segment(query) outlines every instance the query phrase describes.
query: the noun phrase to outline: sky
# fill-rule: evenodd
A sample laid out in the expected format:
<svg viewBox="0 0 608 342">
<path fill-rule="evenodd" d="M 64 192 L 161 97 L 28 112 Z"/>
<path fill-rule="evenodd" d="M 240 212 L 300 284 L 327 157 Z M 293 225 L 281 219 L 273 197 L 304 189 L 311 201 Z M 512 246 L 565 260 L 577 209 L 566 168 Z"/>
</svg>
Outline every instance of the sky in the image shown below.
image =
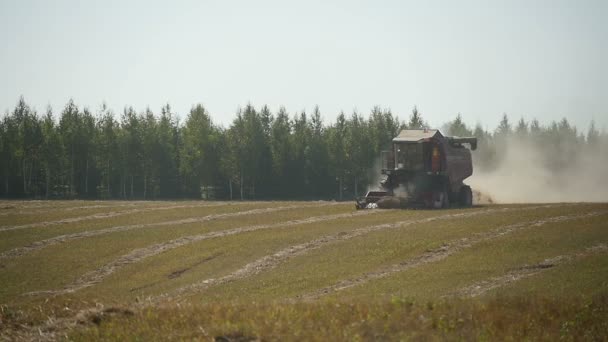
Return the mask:
<svg viewBox="0 0 608 342">
<path fill-rule="evenodd" d="M 70 98 L 95 112 L 104 101 L 118 116 L 126 105 L 141 111 L 149 106 L 156 113 L 167 102 L 183 121 L 194 104 L 203 103 L 217 124 L 229 125 L 239 107 L 250 103 L 257 107 L 267 104 L 274 112 L 284 105 L 291 114 L 304 110 L 310 113 L 317 104 L 326 123 L 331 123 L 342 110 L 348 115 L 355 110 L 367 116 L 373 105 L 389 108 L 402 119 L 406 119 L 415 105 L 431 126 L 438 127 L 461 113 L 466 123 L 494 130 L 504 112 L 514 121 L 522 117 L 546 123 L 565 117 L 584 131 L 593 119 L 599 128 L 608 127 L 608 1 L 535 0 L 519 1 L 264 1 L 62 1 L 0 0 L 0 112 L 12 111 L 20 95 L 41 113 L 50 104 L 57 115 Z"/>
</svg>

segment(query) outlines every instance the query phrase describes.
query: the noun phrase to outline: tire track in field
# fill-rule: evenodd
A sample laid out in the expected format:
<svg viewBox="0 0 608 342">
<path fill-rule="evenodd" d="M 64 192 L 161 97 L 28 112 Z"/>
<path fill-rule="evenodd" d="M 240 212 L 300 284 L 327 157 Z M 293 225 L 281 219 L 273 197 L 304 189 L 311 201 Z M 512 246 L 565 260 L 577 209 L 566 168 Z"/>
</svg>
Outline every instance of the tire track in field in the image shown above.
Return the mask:
<svg viewBox="0 0 608 342">
<path fill-rule="evenodd" d="M 473 237 L 457 239 L 438 248 L 426 252 L 403 262 L 385 267 L 379 270 L 366 273 L 361 276 L 349 279 L 343 280 L 333 285 L 326 287 L 320 289 L 304 295 L 296 297 L 298 299 L 313 300 L 326 295 L 389 276 L 401 272 L 431 263 L 440 261 L 454 254 L 483 242 L 492 240 L 512 233 L 524 229 L 538 227 L 547 224 L 586 218 L 608 214 L 608 211 L 597 211 L 578 215 L 557 216 L 545 219 L 523 222 L 502 226 L 494 229 L 487 232 L 474 234 Z"/>
<path fill-rule="evenodd" d="M 95 201 L 81 200 L 76 201 L 68 200 L 62 200 L 58 201 L 50 200 L 31 200 L 29 201 L 10 201 L 4 202 L 5 206 L 0 203 L 0 209 L 17 209 L 15 210 L 32 209 L 37 210 L 44 209 L 56 209 L 69 208 L 68 206 L 64 206 L 61 204 L 74 204 L 75 202 L 94 203 L 115 203 L 126 202 L 128 201 L 114 200 L 105 201 L 103 200 L 93 200 Z"/>
<path fill-rule="evenodd" d="M 342 232 L 325 236 L 306 242 L 290 246 L 272 254 L 264 256 L 225 276 L 218 278 L 210 278 L 194 284 L 183 287 L 175 291 L 177 295 L 192 291 L 203 290 L 210 287 L 249 277 L 273 268 L 293 257 L 300 256 L 329 244 L 347 240 L 381 230 L 402 228 L 417 224 L 421 224 L 436 221 L 460 218 L 466 218 L 491 213 L 504 212 L 514 210 L 528 210 L 558 206 L 559 205 L 546 205 L 524 208 L 512 208 L 488 209 L 476 211 L 434 216 L 422 219 L 406 220 L 393 223 L 379 224 L 355 229 L 349 232 Z"/>
<path fill-rule="evenodd" d="M 194 204 L 184 205 L 156 206 L 141 208 L 137 208 L 128 210 L 105 212 L 107 213 L 98 213 L 84 216 L 69 218 L 53 221 L 39 222 L 20 225 L 8 226 L 0 226 L 0 232 L 21 229 L 40 227 L 52 226 L 67 223 L 71 223 L 89 220 L 109 218 L 131 214 L 135 213 L 161 210 L 182 209 L 188 208 L 211 207 L 227 205 L 234 205 L 234 203 L 226 202 L 213 202 L 215 203 Z M 254 202 L 243 202 L 246 203 L 256 203 Z"/>
<path fill-rule="evenodd" d="M 9 205 L 14 209 L 33 209 L 64 208 L 68 207 L 63 205 L 79 204 L 80 203 L 88 205 L 90 203 L 94 205 L 99 204 L 107 205 L 112 203 L 116 204 L 137 203 L 157 203 L 180 202 L 178 201 L 156 200 L 125 200 L 121 199 L 103 200 L 55 200 L 51 199 L 47 200 L 28 200 L 16 201 L 14 200 L 0 201 L 0 208 L 3 205 Z"/>
<path fill-rule="evenodd" d="M 72 223 L 90 220 L 102 219 L 126 215 L 136 213 L 163 210 L 206 207 L 213 207 L 218 206 L 229 205 L 232 203 L 226 202 L 216 202 L 214 203 L 182 205 L 176 205 L 161 207 L 138 208 L 134 209 L 119 211 L 114 211 L 103 213 L 98 213 L 84 216 L 68 218 L 54 221 L 49 221 L 32 223 L 20 225 L 8 226 L 0 226 L 0 232 L 22 229 L 53 226 L 68 223 Z M 242 202 L 245 203 L 257 203 L 255 202 Z"/>
<path fill-rule="evenodd" d="M 608 252 L 608 245 L 601 243 L 585 249 L 580 252 L 572 254 L 561 255 L 551 258 L 546 259 L 539 263 L 532 265 L 525 265 L 500 276 L 496 276 L 473 284 L 442 297 L 454 296 L 465 297 L 475 297 L 483 294 L 493 289 L 505 286 L 518 281 L 535 275 L 558 266 L 575 261 L 579 259 L 595 254 Z"/>
<path fill-rule="evenodd" d="M 161 203 L 156 203 L 153 201 L 132 201 L 127 203 L 107 204 L 96 204 L 77 206 L 55 207 L 49 206 L 41 207 L 36 209 L 30 210 L 17 209 L 17 211 L 0 212 L 0 216 L 17 215 L 34 215 L 46 213 L 50 212 L 63 211 L 73 211 L 80 210 L 93 209 L 129 207 L 134 207 L 153 208 L 157 206 L 162 208 Z"/>
<path fill-rule="evenodd" d="M 45 203 L 46 201 L 37 200 L 23 201 L 13 201 L 9 200 L 7 201 L 3 201 L 1 202 L 3 207 L 6 207 L 6 209 L 16 209 L 37 208 L 51 207 L 56 204 L 51 204 Z"/>
<path fill-rule="evenodd" d="M 147 258 L 196 242 L 209 239 L 218 238 L 249 232 L 260 230 L 278 228 L 286 228 L 294 226 L 339 219 L 368 215 L 378 213 L 378 211 L 358 211 L 338 214 L 318 216 L 275 223 L 248 226 L 182 237 L 161 243 L 156 244 L 143 248 L 136 249 L 101 267 L 84 275 L 71 284 L 60 290 L 52 291 L 45 291 L 44 294 L 54 294 L 56 295 L 75 292 L 84 288 L 92 286 L 99 283 L 108 276 L 120 269 L 128 265 L 139 262 Z"/>
<path fill-rule="evenodd" d="M 269 213 L 284 210 L 295 209 L 303 206 L 290 205 L 292 206 L 286 206 L 262 208 L 234 212 L 215 214 L 211 214 L 200 217 L 194 217 L 176 220 L 158 222 L 142 224 L 135 224 L 118 226 L 102 229 L 94 230 L 62 235 L 43 240 L 37 241 L 26 246 L 12 249 L 0 254 L 0 260 L 19 257 L 24 255 L 44 248 L 50 246 L 59 244 L 78 239 L 87 238 L 112 233 L 144 228 L 158 227 L 162 226 L 177 225 L 206 222 L 214 220 L 241 216 L 245 215 Z"/>
</svg>

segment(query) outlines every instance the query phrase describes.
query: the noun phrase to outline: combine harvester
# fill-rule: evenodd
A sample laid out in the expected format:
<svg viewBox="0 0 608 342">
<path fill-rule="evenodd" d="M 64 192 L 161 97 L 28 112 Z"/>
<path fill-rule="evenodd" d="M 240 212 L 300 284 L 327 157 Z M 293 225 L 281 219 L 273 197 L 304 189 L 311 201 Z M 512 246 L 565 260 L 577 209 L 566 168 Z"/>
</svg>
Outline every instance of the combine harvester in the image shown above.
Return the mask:
<svg viewBox="0 0 608 342">
<path fill-rule="evenodd" d="M 472 175 L 473 168 L 470 150 L 475 150 L 477 146 L 477 138 L 471 137 L 444 137 L 439 130 L 423 129 L 419 130 L 404 130 L 392 140 L 392 150 L 381 152 L 383 178 L 380 184 L 382 190 L 376 191 L 369 191 L 365 197 L 356 198 L 356 209 L 420 207 L 425 208 L 448 208 L 452 202 L 464 207 L 472 206 L 472 191 L 470 187 L 464 184 L 463 180 Z M 463 145 L 469 145 L 469 149 Z"/>
</svg>

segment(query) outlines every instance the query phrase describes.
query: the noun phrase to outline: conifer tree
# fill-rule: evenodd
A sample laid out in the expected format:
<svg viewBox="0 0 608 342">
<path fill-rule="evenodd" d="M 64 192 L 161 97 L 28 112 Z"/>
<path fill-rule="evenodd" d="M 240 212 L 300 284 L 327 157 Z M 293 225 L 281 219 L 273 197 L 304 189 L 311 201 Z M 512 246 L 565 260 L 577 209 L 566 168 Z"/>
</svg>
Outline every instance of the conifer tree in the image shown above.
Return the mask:
<svg viewBox="0 0 608 342">
<path fill-rule="evenodd" d="M 426 125 L 423 119 L 416 106 L 415 106 L 412 111 L 407 127 L 409 129 L 421 129 L 425 127 Z"/>
</svg>

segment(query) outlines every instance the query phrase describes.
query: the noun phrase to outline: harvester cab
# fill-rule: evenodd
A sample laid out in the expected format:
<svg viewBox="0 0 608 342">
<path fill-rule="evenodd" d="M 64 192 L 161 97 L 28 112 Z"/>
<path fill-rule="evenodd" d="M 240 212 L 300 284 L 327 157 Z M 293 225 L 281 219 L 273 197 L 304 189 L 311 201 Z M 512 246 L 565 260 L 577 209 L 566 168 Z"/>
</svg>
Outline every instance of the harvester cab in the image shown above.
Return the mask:
<svg viewBox="0 0 608 342">
<path fill-rule="evenodd" d="M 418 130 L 404 130 L 392 140 L 392 148 L 388 151 L 382 151 L 381 156 L 382 163 L 381 170 L 383 177 L 381 181 L 379 190 L 369 191 L 365 197 L 357 198 L 356 203 L 357 209 L 382 208 L 423 207 L 432 208 L 448 208 L 452 202 L 468 208 L 472 204 L 472 192 L 470 187 L 462 182 L 473 173 L 471 151 L 477 148 L 477 139 L 473 137 L 444 137 L 439 130 L 422 129 Z"/>
</svg>

